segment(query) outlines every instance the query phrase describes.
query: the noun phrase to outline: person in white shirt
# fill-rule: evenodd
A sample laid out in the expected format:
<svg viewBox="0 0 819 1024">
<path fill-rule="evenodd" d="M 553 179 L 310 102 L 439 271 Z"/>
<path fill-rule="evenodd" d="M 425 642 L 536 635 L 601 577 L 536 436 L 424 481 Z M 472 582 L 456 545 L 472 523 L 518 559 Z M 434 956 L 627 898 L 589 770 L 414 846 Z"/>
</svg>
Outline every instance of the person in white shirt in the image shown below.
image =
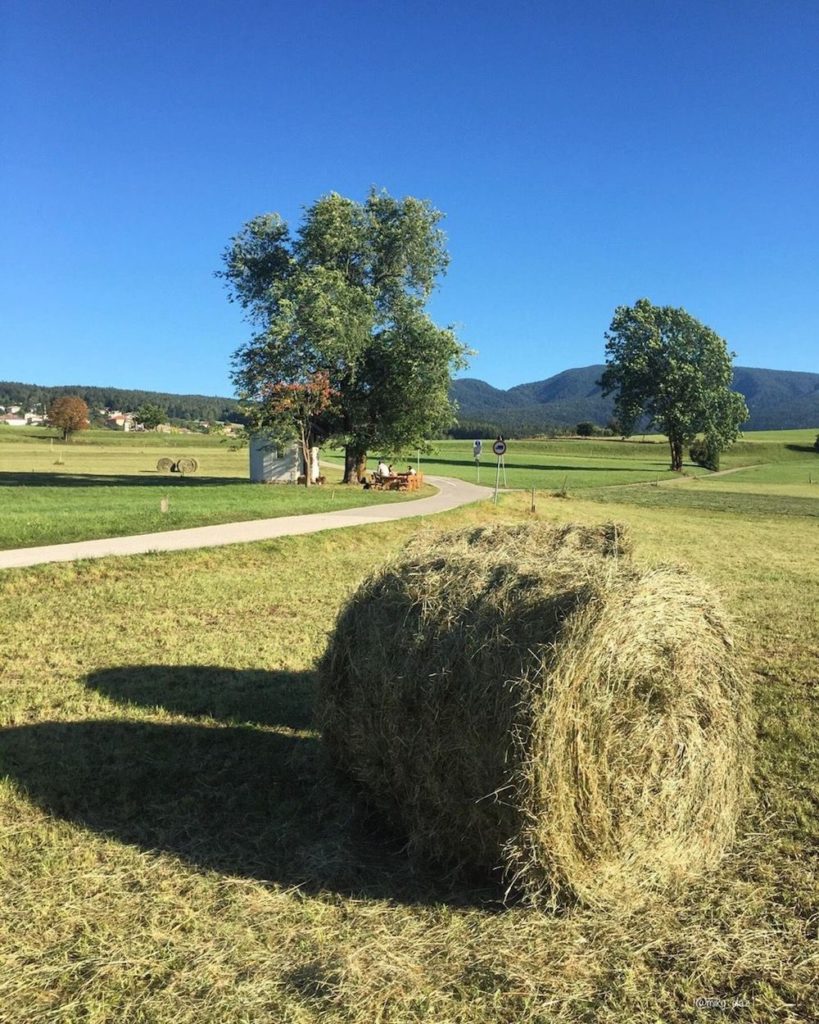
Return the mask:
<svg viewBox="0 0 819 1024">
<path fill-rule="evenodd" d="M 384 478 L 388 478 L 390 475 L 390 471 L 388 466 L 385 461 L 379 461 L 377 472 L 380 477 Z"/>
</svg>

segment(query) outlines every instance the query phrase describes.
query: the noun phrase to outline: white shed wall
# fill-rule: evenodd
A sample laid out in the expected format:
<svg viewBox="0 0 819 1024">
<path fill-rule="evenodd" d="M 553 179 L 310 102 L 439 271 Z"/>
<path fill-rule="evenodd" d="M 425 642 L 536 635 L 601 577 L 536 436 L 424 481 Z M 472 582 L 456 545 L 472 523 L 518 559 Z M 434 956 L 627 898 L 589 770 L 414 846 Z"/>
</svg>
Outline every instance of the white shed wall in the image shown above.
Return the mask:
<svg viewBox="0 0 819 1024">
<path fill-rule="evenodd" d="M 253 437 L 250 441 L 249 448 L 250 478 L 252 482 L 265 483 L 296 483 L 299 473 L 299 464 L 298 447 L 294 444 L 279 450 L 265 438 Z"/>
</svg>

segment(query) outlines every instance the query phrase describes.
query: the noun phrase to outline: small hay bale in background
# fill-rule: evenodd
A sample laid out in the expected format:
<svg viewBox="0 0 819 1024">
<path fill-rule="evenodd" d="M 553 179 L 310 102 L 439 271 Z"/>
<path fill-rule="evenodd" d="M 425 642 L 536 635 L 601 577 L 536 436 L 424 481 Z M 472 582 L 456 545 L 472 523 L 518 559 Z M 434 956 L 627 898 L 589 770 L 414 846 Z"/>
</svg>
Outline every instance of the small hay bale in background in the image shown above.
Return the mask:
<svg viewBox="0 0 819 1024">
<path fill-rule="evenodd" d="M 617 525 L 552 527 L 534 525 L 478 528 L 422 540 L 364 583 L 342 611 L 320 670 L 319 723 L 329 757 L 408 836 L 412 848 L 441 862 L 501 871 L 509 886 L 534 900 L 575 897 L 594 904 L 665 886 L 714 864 L 732 838 L 747 784 L 751 740 L 749 700 L 720 604 L 709 588 L 681 568 L 638 569 L 621 554 L 629 540 Z"/>
</svg>

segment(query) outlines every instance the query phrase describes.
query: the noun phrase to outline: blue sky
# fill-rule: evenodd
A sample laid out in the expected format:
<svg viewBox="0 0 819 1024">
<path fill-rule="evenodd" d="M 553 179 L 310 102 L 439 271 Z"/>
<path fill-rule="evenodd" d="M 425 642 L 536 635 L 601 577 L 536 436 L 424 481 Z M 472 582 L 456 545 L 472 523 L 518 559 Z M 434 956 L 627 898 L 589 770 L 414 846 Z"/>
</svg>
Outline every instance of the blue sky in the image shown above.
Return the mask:
<svg viewBox="0 0 819 1024">
<path fill-rule="evenodd" d="M 503 388 L 603 360 L 603 336 L 615 306 L 641 298 L 684 307 L 726 337 L 742 365 L 819 371 L 819 5 L 813 0 L 538 2 L 207 2 L 110 2 L 6 0 L 0 15 L 2 178 L 0 192 L 0 379 L 230 394 L 229 358 L 250 332 L 213 274 L 229 238 L 257 213 L 276 210 L 295 223 L 302 207 L 331 189 L 361 200 L 371 185 L 427 198 L 445 213 L 452 264 L 430 306 L 437 321 L 456 324 L 462 339 L 480 352 L 467 372 Z"/>
</svg>

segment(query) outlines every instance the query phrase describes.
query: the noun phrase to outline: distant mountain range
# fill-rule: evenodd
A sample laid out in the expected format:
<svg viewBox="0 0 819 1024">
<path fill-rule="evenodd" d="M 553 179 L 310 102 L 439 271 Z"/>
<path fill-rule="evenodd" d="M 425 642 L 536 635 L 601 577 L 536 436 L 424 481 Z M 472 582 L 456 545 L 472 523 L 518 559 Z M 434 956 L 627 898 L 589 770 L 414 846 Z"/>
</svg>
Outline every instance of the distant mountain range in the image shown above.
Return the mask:
<svg viewBox="0 0 819 1024">
<path fill-rule="evenodd" d="M 613 416 L 613 398 L 603 398 L 597 383 L 604 369 L 602 364 L 567 370 L 544 380 L 519 385 L 507 390 L 498 389 L 479 379 L 465 378 L 454 381 L 450 395 L 458 402 L 458 425 L 452 433 L 462 436 L 492 436 L 497 433 L 520 436 L 542 433 L 553 427 L 570 426 L 586 421 L 605 426 Z M 56 397 L 66 394 L 81 395 L 92 408 L 113 408 L 133 412 L 146 401 L 158 404 L 172 418 L 198 420 L 239 419 L 237 399 L 215 396 L 185 395 L 77 385 L 52 387 L 0 380 L 0 406 L 18 405 L 26 410 L 47 405 Z M 762 430 L 819 427 L 819 373 L 734 367 L 734 387 L 744 395 L 750 411 L 750 418 L 743 429 Z"/>
<path fill-rule="evenodd" d="M 597 383 L 605 367 L 601 364 L 566 370 L 547 379 L 519 385 L 507 390 L 497 389 L 480 379 L 462 378 L 453 383 L 451 395 L 459 405 L 458 418 L 461 432 L 474 428 L 480 429 L 476 436 L 487 436 L 499 432 L 519 435 L 541 433 L 551 427 L 571 425 L 586 421 L 605 426 L 613 416 L 614 397 L 604 398 Z M 750 415 L 744 430 L 765 430 L 819 427 L 819 373 L 738 367 L 734 368 L 733 387 L 745 396 Z"/>
</svg>

